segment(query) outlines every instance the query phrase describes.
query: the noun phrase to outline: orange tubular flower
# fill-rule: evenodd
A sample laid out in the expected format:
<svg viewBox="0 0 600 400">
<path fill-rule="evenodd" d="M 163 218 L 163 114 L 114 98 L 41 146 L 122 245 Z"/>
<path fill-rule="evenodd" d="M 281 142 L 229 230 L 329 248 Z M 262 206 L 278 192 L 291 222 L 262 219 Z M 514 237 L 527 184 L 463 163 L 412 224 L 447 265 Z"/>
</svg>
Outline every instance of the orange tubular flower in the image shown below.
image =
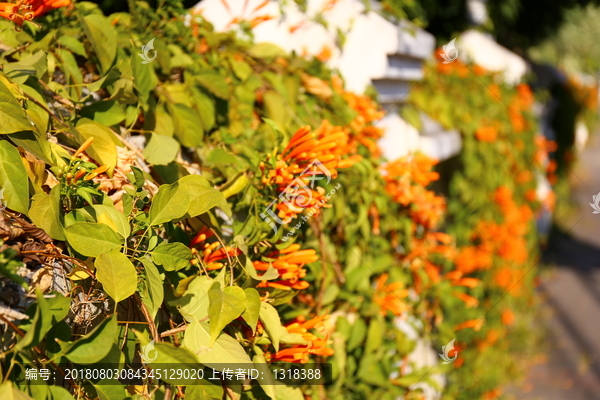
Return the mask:
<svg viewBox="0 0 600 400">
<path fill-rule="evenodd" d="M 476 298 L 465 293 L 456 291 L 453 291 L 452 294 L 455 297 L 461 300 L 465 303 L 466 307 L 469 308 L 477 307 L 479 304 L 479 300 Z"/>
<path fill-rule="evenodd" d="M 328 121 L 324 120 L 319 128 L 311 132 L 310 126 L 304 126 L 295 133 L 286 147 L 278 157 L 274 168 L 269 169 L 266 163 L 260 163 L 263 185 L 274 185 L 281 194 L 289 200 L 275 205 L 279 211 L 278 216 L 287 222 L 306 209 L 314 209 L 317 216 L 321 208 L 328 208 L 327 199 L 324 188 L 314 185 L 316 180 L 324 179 L 328 181 L 337 177 L 337 169 L 349 167 L 357 161 L 357 157 L 351 157 L 342 161 L 342 155 L 348 154 L 348 134 L 340 127 L 331 125 Z"/>
<path fill-rule="evenodd" d="M 445 203 L 444 199 L 433 192 L 424 188 L 432 182 L 439 179 L 439 173 L 430 170 L 438 162 L 422 154 L 417 153 L 386 164 L 382 169 L 384 179 L 386 183 L 386 191 L 392 196 L 393 200 L 402 205 L 410 208 L 409 211 L 411 218 L 418 224 L 423 225 L 426 229 L 431 229 L 437 226 L 443 215 L 445 210 Z"/>
<path fill-rule="evenodd" d="M 388 278 L 388 274 L 384 273 L 376 279 L 375 294 L 373 298 L 374 303 L 379 305 L 381 314 L 385 316 L 389 310 L 393 315 L 398 316 L 410 309 L 402 299 L 408 297 L 408 290 L 403 288 L 404 284 L 401 282 L 397 282 L 389 284 L 386 284 Z"/>
<path fill-rule="evenodd" d="M 454 331 L 456 331 L 469 328 L 473 328 L 473 330 L 478 331 L 480 330 L 484 323 L 484 319 L 472 319 L 459 324 L 454 327 Z"/>
<path fill-rule="evenodd" d="M 285 290 L 290 290 L 294 289 L 298 290 L 305 289 L 310 285 L 307 281 L 300 280 L 306 276 L 306 272 L 302 266 L 317 261 L 319 257 L 314 249 L 300 250 L 300 245 L 294 244 L 283 250 L 273 252 L 267 255 L 267 258 L 275 260 L 271 262 L 255 261 L 252 263 L 257 271 L 267 271 L 271 266 L 278 270 L 279 275 L 279 279 L 275 281 L 262 281 L 257 287 L 270 287 Z"/>
<path fill-rule="evenodd" d="M 486 142 L 493 142 L 496 140 L 497 134 L 498 132 L 496 128 L 492 126 L 483 126 L 479 128 L 478 128 L 476 132 L 475 133 L 476 138 L 481 141 Z"/>
<path fill-rule="evenodd" d="M 40 16 L 54 9 L 71 5 L 71 0 L 27 0 L 26 3 L 31 6 L 35 17 Z"/>
<path fill-rule="evenodd" d="M 67 6 L 71 4 L 71 0 L 20 0 L 15 3 L 8 3 L 6 2 L 0 3 L 0 17 L 13 21 L 16 25 L 17 30 L 20 30 L 25 21 L 31 21 L 35 18 L 44 14 L 51 10 L 62 7 Z"/>
<path fill-rule="evenodd" d="M 206 265 L 206 270 L 214 270 L 222 268 L 224 264 L 217 261 L 237 256 L 242 253 L 240 249 L 227 246 L 223 247 L 220 242 L 206 243 L 207 239 L 215 235 L 215 233 L 209 228 L 205 226 L 197 233 L 190 243 L 190 247 L 200 247 L 202 252 L 202 259 Z"/>
<path fill-rule="evenodd" d="M 504 325 L 512 325 L 514 322 L 515 317 L 513 313 L 510 309 L 506 309 L 501 312 L 501 320 Z"/>
<path fill-rule="evenodd" d="M 304 316 L 300 316 L 294 321 L 285 327 L 289 334 L 298 334 L 302 336 L 304 340 L 308 341 L 308 345 L 297 345 L 281 350 L 274 354 L 266 354 L 266 358 L 271 362 L 279 361 L 280 362 L 305 363 L 309 361 L 309 355 L 332 356 L 334 353 L 333 349 L 327 348 L 328 338 L 322 338 L 314 334 L 309 332 L 309 330 L 315 330 L 322 332 L 324 329 L 324 321 L 326 315 L 307 320 Z"/>
</svg>

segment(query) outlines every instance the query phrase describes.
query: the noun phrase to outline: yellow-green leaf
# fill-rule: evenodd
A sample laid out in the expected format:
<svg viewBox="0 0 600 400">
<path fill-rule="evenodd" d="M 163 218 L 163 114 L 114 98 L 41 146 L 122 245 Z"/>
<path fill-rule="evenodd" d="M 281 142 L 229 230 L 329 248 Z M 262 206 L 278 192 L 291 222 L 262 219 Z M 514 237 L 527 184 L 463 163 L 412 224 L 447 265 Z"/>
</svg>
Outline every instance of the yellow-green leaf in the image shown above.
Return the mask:
<svg viewBox="0 0 600 400">
<path fill-rule="evenodd" d="M 97 257 L 101 254 L 113 250 L 121 249 L 121 239 L 117 233 L 106 224 L 85 222 L 77 222 L 64 229 L 64 233 L 69 244 L 80 254 L 91 257 Z"/>
<path fill-rule="evenodd" d="M 96 270 L 96 278 L 101 282 L 106 293 L 117 303 L 125 299 L 134 294 L 137 286 L 137 273 L 135 268 L 129 259 L 123 254 L 115 250 L 102 253 L 98 256 L 94 263 Z"/>
<path fill-rule="evenodd" d="M 166 271 L 176 271 L 186 267 L 193 256 L 191 250 L 186 246 L 178 242 L 173 243 L 162 243 L 153 250 L 151 254 L 153 261 L 160 266 L 161 264 Z"/>
<path fill-rule="evenodd" d="M 26 170 L 21 160 L 18 150 L 9 142 L 5 140 L 0 140 L 0 203 L 17 212 L 27 214 L 29 207 L 29 182 Z"/>
<path fill-rule="evenodd" d="M 237 286 L 228 286 L 222 290 L 219 283 L 215 282 L 211 287 L 208 293 L 209 299 L 210 330 L 211 336 L 211 346 L 219 335 L 224 327 L 232 321 L 240 316 L 246 307 L 246 295 L 243 289 Z"/>
</svg>

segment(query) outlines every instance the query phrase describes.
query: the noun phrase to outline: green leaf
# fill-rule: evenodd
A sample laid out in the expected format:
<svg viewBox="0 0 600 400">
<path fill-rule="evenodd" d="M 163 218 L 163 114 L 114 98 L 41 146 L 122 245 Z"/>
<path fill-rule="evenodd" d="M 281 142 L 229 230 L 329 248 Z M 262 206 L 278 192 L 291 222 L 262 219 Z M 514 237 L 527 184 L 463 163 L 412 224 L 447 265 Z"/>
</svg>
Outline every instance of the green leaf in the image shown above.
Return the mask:
<svg viewBox="0 0 600 400">
<path fill-rule="evenodd" d="M 98 281 L 102 283 L 104 289 L 109 296 L 117 303 L 127 298 L 135 293 L 137 285 L 137 273 L 135 268 L 129 259 L 123 254 L 115 250 L 102 253 L 98 256 L 94 263 L 96 270 L 96 277 Z"/>
<path fill-rule="evenodd" d="M 49 117 L 48 113 L 40 106 L 32 101 L 27 103 L 27 113 L 37 128 L 35 133 L 39 134 L 41 139 L 46 139 L 41 137 L 40 132 L 47 132 Z M 32 86 L 26 85 L 21 85 L 21 88 L 25 94 L 31 97 L 41 104 L 42 104 L 46 101 L 44 95 L 43 96 L 41 86 L 36 82 L 30 82 Z"/>
<path fill-rule="evenodd" d="M 40 193 L 32 197 L 32 204 L 28 214 L 30 219 L 33 221 L 36 226 L 44 230 L 48 235 L 54 239 L 63 241 L 66 240 L 64 229 L 60 220 L 60 185 L 56 185 L 48 195 Z"/>
<path fill-rule="evenodd" d="M 87 57 L 86 52 L 85 54 L 85 49 L 82 43 L 74 37 L 66 35 L 63 35 L 58 38 L 57 43 L 71 51 L 73 53 L 83 57 Z"/>
<path fill-rule="evenodd" d="M 227 99 L 229 96 L 229 88 L 227 83 L 223 77 L 217 73 L 204 73 L 206 74 L 201 74 L 195 77 L 199 82 L 203 86 L 216 96 L 223 99 Z"/>
<path fill-rule="evenodd" d="M 263 324 L 272 343 L 276 351 L 279 351 L 279 345 L 282 332 L 285 328 L 281 324 L 279 315 L 274 307 L 269 304 L 265 303 L 261 303 L 260 319 Z"/>
<path fill-rule="evenodd" d="M 250 364 L 251 360 L 242 346 L 233 338 L 225 333 L 221 333 L 215 342 L 211 344 L 210 326 L 206 323 L 200 322 L 196 320 L 189 324 L 186 330 L 184 337 L 183 346 L 193 352 L 197 357 L 199 362 L 209 367 L 218 367 L 224 364 Z"/>
<path fill-rule="evenodd" d="M 166 136 L 173 137 L 174 132 L 173 121 L 170 115 L 165 110 L 164 106 L 160 105 L 156 109 L 155 118 L 156 122 L 155 123 L 154 132 L 157 134 Z"/>
<path fill-rule="evenodd" d="M 66 358 L 77 364 L 89 365 L 96 363 L 104 358 L 110 351 L 117 338 L 117 318 L 116 314 L 101 323 L 98 327 L 74 342 L 64 342 L 57 339 Z"/>
<path fill-rule="evenodd" d="M 215 100 L 203 92 L 193 87 L 190 89 L 194 95 L 194 96 L 197 101 L 195 101 L 197 111 L 199 116 L 202 123 L 202 127 L 204 132 L 208 132 L 214 127 L 216 114 L 215 107 Z"/>
<path fill-rule="evenodd" d="M 45 133 L 43 135 L 37 132 L 37 131 L 32 124 L 30 130 L 14 133 L 10 135 L 10 140 L 20 147 L 22 147 L 33 155 L 49 164 L 54 164 L 61 163 L 62 160 L 58 161 L 54 158 L 52 146 L 56 146 L 47 140 Z M 0 113 L 0 125 L 2 122 L 2 117 Z"/>
<path fill-rule="evenodd" d="M 173 161 L 176 157 L 180 147 L 180 144 L 173 138 L 159 134 L 151 134 L 143 153 L 145 158 L 149 163 L 157 165 L 166 165 Z"/>
<path fill-rule="evenodd" d="M 71 299 L 64 296 L 58 293 L 53 293 L 55 297 L 46 299 L 39 290 L 36 293 L 37 302 L 34 304 L 35 310 L 33 319 L 28 331 L 23 338 L 19 341 L 15 347 L 16 351 L 34 346 L 41 342 L 44 338 L 47 332 L 56 324 L 66 317 L 69 311 Z"/>
<path fill-rule="evenodd" d="M 142 96 L 142 99 L 147 103 L 151 92 L 155 88 L 158 83 L 158 80 L 155 73 L 153 64 L 149 63 L 143 64 L 141 58 L 136 54 L 132 54 L 131 63 L 133 70 L 134 83 L 135 87 Z"/>
<path fill-rule="evenodd" d="M 112 65 L 117 53 L 117 45 L 118 41 L 115 29 L 105 17 L 100 14 L 91 14 L 79 19 L 80 23 L 86 35 L 92 44 L 96 56 L 100 64 L 100 69 L 103 74 L 107 72 Z"/>
<path fill-rule="evenodd" d="M 261 281 L 268 280 L 272 280 L 278 278 L 279 274 L 276 268 L 271 265 L 262 275 L 258 275 L 258 274 L 251 260 L 247 257 L 244 268 L 247 274 L 253 279 Z"/>
<path fill-rule="evenodd" d="M 193 109 L 185 105 L 168 103 L 168 107 L 173 121 L 175 135 L 183 146 L 192 148 L 199 147 L 203 142 L 203 138 L 204 134 L 202 128 L 202 122 L 197 112 Z"/>
<path fill-rule="evenodd" d="M 382 323 L 379 319 L 372 319 L 370 322 L 367 334 L 367 339 L 365 349 L 365 354 L 377 351 L 381 346 L 384 335 L 384 329 Z"/>
<path fill-rule="evenodd" d="M 129 78 L 122 78 L 117 80 L 113 86 L 112 93 L 109 99 L 114 100 L 124 104 L 136 104 L 138 99 L 134 91 L 133 84 L 133 80 Z"/>
<path fill-rule="evenodd" d="M 186 246 L 178 242 L 173 243 L 162 243 L 152 251 L 151 255 L 154 262 L 159 265 L 162 265 L 166 271 L 177 271 L 189 265 L 189 262 L 193 257 L 191 250 Z"/>
<path fill-rule="evenodd" d="M 242 315 L 242 317 L 246 322 L 252 329 L 253 333 L 255 333 L 256 326 L 258 321 L 261 307 L 261 303 L 260 296 L 257 290 L 253 288 L 247 288 L 244 290 L 246 297 L 246 308 Z"/>
<path fill-rule="evenodd" d="M 121 72 L 118 66 L 115 65 L 100 79 L 87 85 L 90 92 L 95 92 L 101 89 L 111 85 L 121 78 Z"/>
<path fill-rule="evenodd" d="M 161 185 L 158 192 L 153 199 L 149 212 L 149 225 L 157 225 L 180 218 L 186 214 L 190 206 L 191 199 L 188 193 L 180 188 L 179 182 L 175 182 L 169 185 Z"/>
<path fill-rule="evenodd" d="M 197 364 L 199 369 L 198 360 L 194 353 L 185 347 L 176 347 L 167 343 L 153 343 L 153 347 L 156 352 L 152 352 L 155 359 L 148 364 L 152 365 L 159 365 L 163 364 L 162 367 L 167 364 L 173 365 L 184 364 Z M 142 347 L 147 346 L 150 342 L 144 334 L 134 329 L 133 331 L 135 334 Z M 182 380 L 180 379 L 172 380 L 174 379 L 165 379 L 164 374 L 162 380 L 168 383 L 180 384 Z"/>
<path fill-rule="evenodd" d="M 29 182 L 26 170 L 17 149 L 9 142 L 5 140 L 0 140 L 0 203 L 15 211 L 24 214 L 28 214 L 29 204 Z"/>
<path fill-rule="evenodd" d="M 276 399 L 276 381 L 271 370 L 268 366 L 267 360 L 266 360 L 260 347 L 254 346 L 255 355 L 253 356 L 254 367 L 259 370 L 261 378 L 258 381 L 261 387 L 265 392 L 271 399 Z"/>
<path fill-rule="evenodd" d="M 32 128 L 32 124 L 21 106 L 7 86 L 0 80 L 0 134 L 9 134 L 22 131 L 31 130 Z"/>
<path fill-rule="evenodd" d="M 17 388 L 13 386 L 12 382 L 9 380 L 1 384 L 0 385 L 0 398 L 3 400 L 33 400 L 31 397 L 17 389 Z"/>
<path fill-rule="evenodd" d="M 222 290 L 219 283 L 215 282 L 211 287 L 208 293 L 209 299 L 210 330 L 211 336 L 211 346 L 219 335 L 224 327 L 242 314 L 246 307 L 246 296 L 244 290 L 237 286 L 228 286 Z"/>
<path fill-rule="evenodd" d="M 270 119 L 277 123 L 278 126 L 284 128 L 289 126 L 292 119 L 292 114 L 286 106 L 286 101 L 284 97 L 279 93 L 275 91 L 268 91 L 263 94 L 263 98 L 266 116 Z"/>
<path fill-rule="evenodd" d="M 284 56 L 286 55 L 285 51 L 278 46 L 270 43 L 260 43 L 252 46 L 249 50 L 250 55 L 256 58 L 261 58 L 270 59 L 274 58 L 278 56 Z"/>
<path fill-rule="evenodd" d="M 189 285 L 187 290 L 179 301 L 181 315 L 189 322 L 196 320 L 202 320 L 209 316 L 209 301 L 208 292 L 213 284 L 213 280 L 203 275 L 195 278 Z"/>
<path fill-rule="evenodd" d="M 81 116 L 88 118 L 98 123 L 106 126 L 110 126 L 118 124 L 124 120 L 126 116 L 123 106 L 114 100 L 103 100 L 94 103 L 81 109 Z"/>
<path fill-rule="evenodd" d="M 69 86 L 69 96 L 73 99 L 77 99 L 81 97 L 82 93 L 82 89 L 81 85 L 83 82 L 83 77 L 81 71 L 78 66 L 77 62 L 71 52 L 65 49 L 57 49 L 57 53 L 62 62 L 61 67 L 63 70 L 67 79 L 67 83 Z"/>
<path fill-rule="evenodd" d="M 51 397 L 48 398 L 48 400 L 72 400 L 73 398 L 69 391 L 62 387 L 56 386 L 48 386 L 48 390 L 50 393 Z"/>
<path fill-rule="evenodd" d="M 101 254 L 113 250 L 117 250 L 121 248 L 121 240 L 117 233 L 106 224 L 99 223 L 77 222 L 64 229 L 64 233 L 69 244 L 80 254 L 90 257 L 97 257 Z"/>
<path fill-rule="evenodd" d="M 190 218 L 204 213 L 217 206 L 220 206 L 223 201 L 226 201 L 222 193 L 218 190 L 212 187 L 208 181 L 203 177 L 199 175 L 187 175 L 179 180 L 180 188 L 188 193 L 190 200 L 190 205 L 186 217 Z"/>
<path fill-rule="evenodd" d="M 140 294 L 142 300 L 146 306 L 152 318 L 155 318 L 164 300 L 164 290 L 163 285 L 164 275 L 160 274 L 156 266 L 149 260 L 143 257 L 141 261 L 144 266 L 144 271 L 146 279 L 143 281 L 143 285 Z"/>
<path fill-rule="evenodd" d="M 96 204 L 91 206 L 87 206 L 78 210 L 91 222 L 102 222 L 102 219 L 107 218 L 112 222 L 117 232 L 124 238 L 130 237 L 131 229 L 127 217 L 113 206 Z"/>
<path fill-rule="evenodd" d="M 234 57 L 230 57 L 229 59 L 232 69 L 234 73 L 239 79 L 243 81 L 247 79 L 250 74 L 252 73 L 252 69 L 249 64 L 245 62 L 240 60 L 236 60 Z"/>
<path fill-rule="evenodd" d="M 47 58 L 46 53 L 42 51 L 38 51 L 38 52 L 15 63 L 8 63 L 4 64 L 4 72 L 14 83 L 23 84 L 31 76 L 35 75 L 37 78 L 41 78 L 47 70 Z"/>
<path fill-rule="evenodd" d="M 126 391 L 125 392 L 125 387 L 122 383 L 115 379 L 104 379 L 93 385 L 97 393 L 100 400 L 124 400 Z"/>
<path fill-rule="evenodd" d="M 223 387 L 219 384 L 213 383 L 213 380 L 201 380 L 199 384 L 191 385 L 186 388 L 185 396 L 191 399 L 204 400 L 222 400 L 224 392 Z"/>
<path fill-rule="evenodd" d="M 118 155 L 114 136 L 108 128 L 96 122 L 83 117 L 78 123 L 77 128 L 70 131 L 74 134 L 76 140 L 81 144 L 93 136 L 94 140 L 85 152 L 100 164 L 109 166 L 108 174 L 111 176 L 116 165 Z"/>
<path fill-rule="evenodd" d="M 276 392 L 276 400 L 303 400 L 305 399 L 301 389 L 297 387 L 292 387 L 280 384 L 275 386 Z"/>
</svg>

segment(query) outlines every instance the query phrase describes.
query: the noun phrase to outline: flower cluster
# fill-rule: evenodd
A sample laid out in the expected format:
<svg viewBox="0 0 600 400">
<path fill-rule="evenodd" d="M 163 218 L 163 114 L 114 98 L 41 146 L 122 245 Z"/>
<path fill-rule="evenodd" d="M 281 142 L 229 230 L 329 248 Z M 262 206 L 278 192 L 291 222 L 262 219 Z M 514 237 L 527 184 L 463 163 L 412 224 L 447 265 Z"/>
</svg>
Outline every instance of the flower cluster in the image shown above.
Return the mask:
<svg viewBox="0 0 600 400">
<path fill-rule="evenodd" d="M 325 329 L 324 321 L 327 316 L 319 316 L 308 320 L 303 316 L 299 316 L 292 322 L 285 326 L 286 329 L 289 334 L 296 334 L 301 336 L 308 344 L 294 345 L 278 351 L 274 354 L 266 354 L 266 358 L 271 362 L 278 362 L 307 363 L 310 355 L 330 356 L 333 355 L 333 350 L 327 347 L 328 340 L 327 336 L 322 337 Z M 308 331 L 313 329 L 317 334 Z"/>
<path fill-rule="evenodd" d="M 426 189 L 427 185 L 439 178 L 439 174 L 431 170 L 437 162 L 422 154 L 417 153 L 383 165 L 382 171 L 386 186 L 386 190 L 397 203 L 409 208 L 410 217 L 418 224 L 430 230 L 439 224 L 445 209 L 445 202 L 442 196 L 436 196 L 434 192 Z"/>
<path fill-rule="evenodd" d="M 198 255 L 198 250 L 195 248 L 199 247 L 201 252 L 200 259 L 204 268 L 208 271 L 215 270 L 223 268 L 224 264 L 218 261 L 226 259 L 230 259 L 241 254 L 239 249 L 228 246 L 223 247 L 220 241 L 208 242 L 206 240 L 216 235 L 214 231 L 207 227 L 203 227 L 194 237 L 190 242 L 190 246 L 194 255 Z"/>
<path fill-rule="evenodd" d="M 342 160 L 342 155 L 347 154 L 348 148 L 348 134 L 343 128 L 331 125 L 328 121 L 323 120 L 321 126 L 312 132 L 310 126 L 304 126 L 295 133 L 286 147 L 278 157 L 273 168 L 264 162 L 260 162 L 260 168 L 263 174 L 262 183 L 268 186 L 275 186 L 277 192 L 284 196 L 289 200 L 277 204 L 278 216 L 283 220 L 288 222 L 306 209 L 314 208 L 318 210 L 322 207 L 327 208 L 325 191 L 322 187 L 313 185 L 315 181 L 326 177 L 330 179 L 337 177 L 338 169 L 351 167 L 358 159 L 355 155 Z"/>
<path fill-rule="evenodd" d="M 374 125 L 384 117 L 384 112 L 380 109 L 375 101 L 368 96 L 346 91 L 343 88 L 342 82 L 339 76 L 333 76 L 332 83 L 335 91 L 341 95 L 353 111 L 357 113 L 356 117 L 349 123 L 350 130 L 352 134 L 350 138 L 350 147 L 353 149 L 360 144 L 364 145 L 375 158 L 382 154 L 376 142 L 383 136 L 383 130 Z"/>
<path fill-rule="evenodd" d="M 276 269 L 279 275 L 279 279 L 274 281 L 262 281 L 257 287 L 268 287 L 286 290 L 290 290 L 294 289 L 298 290 L 305 289 L 310 285 L 307 281 L 300 280 L 306 276 L 306 272 L 302 266 L 317 261 L 319 257 L 316 255 L 316 251 L 311 249 L 305 250 L 300 250 L 300 244 L 293 244 L 285 249 L 272 252 L 266 255 L 266 261 L 254 261 L 253 264 L 257 271 L 266 271 L 272 267 Z"/>
</svg>

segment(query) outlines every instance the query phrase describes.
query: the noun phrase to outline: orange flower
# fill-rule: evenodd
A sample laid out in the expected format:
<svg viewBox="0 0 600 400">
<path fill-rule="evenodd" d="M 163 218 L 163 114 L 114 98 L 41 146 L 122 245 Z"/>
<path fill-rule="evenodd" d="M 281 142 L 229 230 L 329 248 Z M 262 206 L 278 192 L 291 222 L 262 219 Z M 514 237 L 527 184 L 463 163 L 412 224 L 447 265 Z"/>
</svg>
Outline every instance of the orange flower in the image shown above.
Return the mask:
<svg viewBox="0 0 600 400">
<path fill-rule="evenodd" d="M 491 97 L 493 101 L 498 102 L 501 98 L 501 90 L 499 86 L 495 84 L 491 84 L 488 88 L 490 93 L 490 97 Z"/>
<path fill-rule="evenodd" d="M 385 316 L 389 310 L 393 315 L 398 316 L 410 309 L 402 299 L 408 297 L 408 290 L 403 288 L 404 284 L 401 282 L 386 284 L 388 278 L 388 274 L 384 273 L 376 279 L 375 293 L 373 299 L 374 303 L 379 305 L 381 314 Z"/>
<path fill-rule="evenodd" d="M 484 319 L 472 319 L 459 324 L 454 327 L 454 331 L 456 331 L 469 328 L 473 328 L 474 331 L 479 331 L 483 325 L 484 323 Z"/>
<path fill-rule="evenodd" d="M 479 304 L 479 300 L 476 298 L 465 293 L 456 291 L 452 291 L 452 295 L 461 300 L 465 303 L 466 307 L 469 308 L 477 307 Z"/>
<path fill-rule="evenodd" d="M 534 101 L 534 97 L 532 92 L 529 86 L 525 84 L 521 83 L 516 86 L 519 101 L 522 109 L 529 109 Z"/>
<path fill-rule="evenodd" d="M 71 5 L 71 0 L 28 0 L 24 3 L 31 5 L 35 18 L 36 17 L 40 16 L 54 9 Z"/>
<path fill-rule="evenodd" d="M 482 396 L 482 400 L 494 400 L 500 398 L 501 393 L 502 395 L 502 390 L 498 388 L 493 390 L 485 392 Z"/>
<path fill-rule="evenodd" d="M 279 210 L 278 216 L 288 222 L 306 209 L 314 208 L 317 216 L 322 207 L 330 207 L 326 202 L 325 190 L 318 186 L 313 191 L 315 180 L 319 180 L 319 176 L 328 175 L 328 179 L 336 178 L 338 173 L 336 169 L 349 167 L 359 160 L 354 155 L 342 161 L 342 155 L 348 154 L 348 133 L 340 127 L 331 125 L 328 121 L 323 120 L 321 126 L 312 132 L 310 126 L 304 126 L 295 133 L 286 147 L 278 157 L 273 168 L 262 162 L 259 166 L 262 172 L 262 183 L 266 185 L 274 185 L 279 192 L 288 199 L 275 207 Z"/>
<path fill-rule="evenodd" d="M 475 75 L 480 76 L 486 74 L 487 72 L 484 68 L 478 65 L 475 65 L 473 69 L 473 73 L 474 71 Z"/>
<path fill-rule="evenodd" d="M 214 235 L 214 232 L 209 228 L 205 226 L 197 233 L 190 243 L 190 247 L 193 248 L 192 252 L 196 252 L 195 247 L 200 247 L 202 254 L 202 260 L 206 265 L 206 270 L 214 270 L 222 268 L 224 264 L 217 261 L 237 256 L 242 253 L 240 249 L 227 246 L 223 247 L 220 242 L 207 243 L 206 240 Z"/>
<path fill-rule="evenodd" d="M 477 287 L 480 282 L 480 280 L 476 278 L 466 277 L 465 278 L 461 278 L 453 282 L 454 287 L 455 286 L 462 286 L 466 287 L 473 288 Z"/>
<path fill-rule="evenodd" d="M 279 275 L 279 279 L 275 281 L 262 281 L 257 287 L 270 287 L 285 290 L 290 290 L 294 289 L 299 290 L 307 288 L 309 283 L 300 279 L 305 278 L 306 272 L 303 268 L 304 265 L 317 261 L 319 257 L 316 255 L 316 251 L 312 249 L 304 250 L 300 250 L 300 244 L 293 244 L 286 249 L 272 252 L 266 256 L 267 262 L 259 261 L 254 261 L 253 264 L 257 271 L 267 271 L 271 266 L 278 270 Z"/>
<path fill-rule="evenodd" d="M 334 350 L 327 347 L 328 341 L 328 337 L 323 338 L 309 332 L 309 330 L 315 330 L 318 332 L 324 332 L 324 320 L 327 316 L 319 316 L 307 321 L 304 316 L 300 316 L 293 322 L 285 326 L 286 330 L 291 334 L 299 334 L 309 343 L 306 345 L 296 345 L 280 350 L 274 354 L 266 353 L 265 356 L 269 362 L 273 362 L 277 361 L 281 362 L 304 363 L 308 363 L 310 355 L 330 356 L 334 354 Z"/>
<path fill-rule="evenodd" d="M 255 27 L 263 22 L 265 22 L 275 18 L 274 16 L 266 15 L 265 16 L 261 16 L 253 18 L 250 22 L 250 25 L 251 29 L 255 28 Z"/>
<path fill-rule="evenodd" d="M 509 309 L 504 309 L 501 313 L 501 320 L 504 325 L 512 325 L 514 322 L 515 317 L 513 312 Z"/>
<path fill-rule="evenodd" d="M 44 14 L 50 10 L 70 5 L 72 0 L 19 0 L 15 3 L 0 3 L 0 16 L 14 22 L 18 31 L 25 21 L 30 21 Z"/>
<path fill-rule="evenodd" d="M 475 135 L 478 140 L 486 142 L 492 142 L 496 140 L 498 132 L 496 128 L 491 126 L 482 126 L 476 130 Z"/>
<path fill-rule="evenodd" d="M 328 61 L 331 57 L 332 56 L 332 52 L 330 48 L 328 46 L 324 45 L 322 48 L 322 49 L 319 54 L 316 55 L 316 57 L 319 61 L 324 62 Z"/>
<path fill-rule="evenodd" d="M 428 229 L 434 228 L 440 222 L 445 210 L 445 202 L 442 197 L 436 196 L 434 192 L 426 190 L 425 186 L 439 178 L 439 173 L 429 170 L 438 162 L 423 155 L 418 153 L 413 155 L 401 158 L 395 161 L 388 163 L 382 167 L 383 178 L 386 184 L 386 190 L 392 197 L 394 201 L 404 206 L 410 207 L 409 212 L 412 219 L 417 223 L 422 225 Z"/>
</svg>

